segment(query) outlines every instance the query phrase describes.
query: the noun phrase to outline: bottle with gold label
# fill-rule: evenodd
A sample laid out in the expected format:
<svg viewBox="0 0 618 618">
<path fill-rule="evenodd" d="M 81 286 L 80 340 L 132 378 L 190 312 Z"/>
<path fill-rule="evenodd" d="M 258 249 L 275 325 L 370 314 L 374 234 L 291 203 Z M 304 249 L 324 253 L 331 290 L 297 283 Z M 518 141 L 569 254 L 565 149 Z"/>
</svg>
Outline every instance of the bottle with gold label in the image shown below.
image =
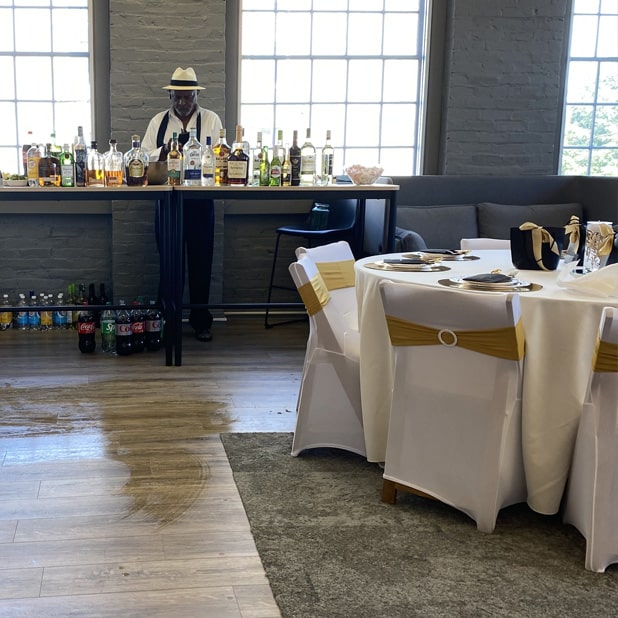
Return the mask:
<svg viewBox="0 0 618 618">
<path fill-rule="evenodd" d="M 91 147 L 88 153 L 87 164 L 87 183 L 89 187 L 105 187 L 104 174 L 104 159 L 102 155 L 98 150 L 97 142 L 93 140 L 91 143 Z"/>
<path fill-rule="evenodd" d="M 178 135 L 175 131 L 172 135 L 170 150 L 167 156 L 167 184 L 170 185 L 178 186 L 182 184 L 183 156 L 179 148 Z"/>
<path fill-rule="evenodd" d="M 38 178 L 39 186 L 46 187 L 60 186 L 61 178 L 60 161 L 53 153 L 51 147 L 51 143 L 47 143 L 45 154 L 38 162 Z"/>
<path fill-rule="evenodd" d="M 215 155 L 215 185 L 220 186 L 224 186 L 228 185 L 228 158 L 231 153 L 231 149 L 226 140 L 226 129 L 222 128 L 219 132 L 219 139 L 213 147 L 213 151 Z"/>
<path fill-rule="evenodd" d="M 132 148 L 124 154 L 124 160 L 126 182 L 128 186 L 146 186 L 148 183 L 147 175 L 149 162 L 149 155 L 141 147 L 140 135 L 132 135 Z"/>
</svg>

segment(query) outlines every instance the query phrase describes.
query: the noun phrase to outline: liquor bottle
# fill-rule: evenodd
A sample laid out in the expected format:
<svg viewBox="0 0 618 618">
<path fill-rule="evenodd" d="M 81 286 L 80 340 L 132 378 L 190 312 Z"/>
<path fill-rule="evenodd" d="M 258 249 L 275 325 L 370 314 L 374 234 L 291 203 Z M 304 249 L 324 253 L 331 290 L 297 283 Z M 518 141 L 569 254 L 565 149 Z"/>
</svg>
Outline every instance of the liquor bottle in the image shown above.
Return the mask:
<svg viewBox="0 0 618 618">
<path fill-rule="evenodd" d="M 245 139 L 244 134 L 244 128 L 242 128 L 241 141 L 243 151 L 250 157 L 251 157 L 251 150 L 249 142 Z"/>
<path fill-rule="evenodd" d="M 219 138 L 217 142 L 213 147 L 213 151 L 215 155 L 215 186 L 224 186 L 228 185 L 228 158 L 231 152 L 231 149 L 226 140 L 226 129 L 222 128 L 219 132 Z"/>
<path fill-rule="evenodd" d="M 301 149 L 298 145 L 298 134 L 297 130 L 293 130 L 293 140 L 292 145 L 289 150 L 289 156 L 291 164 L 291 186 L 299 186 L 300 182 Z"/>
<path fill-rule="evenodd" d="M 215 156 L 212 147 L 212 139 L 209 134 L 206 138 L 206 144 L 203 149 L 201 167 L 202 176 L 201 181 L 202 186 L 213 186 L 215 177 Z"/>
<path fill-rule="evenodd" d="M 78 125 L 78 135 L 76 136 L 73 148 L 73 153 L 75 168 L 75 185 L 78 187 L 85 187 L 87 184 L 87 150 L 83 134 L 83 127 Z"/>
<path fill-rule="evenodd" d="M 44 155 L 40 145 L 36 143 L 33 143 L 27 154 L 27 163 L 28 167 L 27 174 L 29 186 L 39 186 L 39 164 L 40 160 Z"/>
<path fill-rule="evenodd" d="M 55 133 L 51 133 L 50 135 L 51 151 L 56 157 L 60 157 L 58 156 L 62 153 L 62 149 L 61 146 L 57 143 L 56 139 L 56 135 Z"/>
<path fill-rule="evenodd" d="M 124 154 L 124 160 L 127 186 L 146 186 L 148 182 L 147 174 L 149 162 L 149 155 L 142 149 L 140 135 L 132 135 L 132 148 Z"/>
<path fill-rule="evenodd" d="M 112 137 L 109 141 L 110 148 L 105 155 L 104 160 L 105 186 L 112 187 L 122 186 L 123 182 L 123 176 L 124 158 L 122 152 L 117 151 L 117 140 Z"/>
<path fill-rule="evenodd" d="M 306 139 L 301 148 L 300 167 L 300 186 L 312 186 L 314 183 L 315 172 L 316 168 L 315 164 L 316 154 L 315 148 L 311 141 L 311 129 L 307 127 L 306 134 Z"/>
<path fill-rule="evenodd" d="M 60 161 L 52 152 L 51 147 L 51 143 L 47 143 L 46 146 L 45 156 L 39 159 L 38 169 L 39 183 L 39 187 L 49 187 L 60 186 L 61 178 Z"/>
<path fill-rule="evenodd" d="M 61 182 L 61 187 L 75 187 L 75 175 L 74 158 L 68 144 L 64 144 L 63 150 L 60 156 Z"/>
<path fill-rule="evenodd" d="M 105 287 L 105 283 L 100 283 L 99 294 L 97 301 L 98 299 L 98 304 L 102 305 L 106 305 L 109 301 L 109 299 L 106 293 Z"/>
<path fill-rule="evenodd" d="M 190 186 L 201 186 L 201 169 L 203 149 L 196 136 L 197 129 L 192 127 L 189 131 L 190 135 L 189 140 L 183 148 L 183 153 L 184 162 L 183 169 L 183 180 L 185 185 Z"/>
<path fill-rule="evenodd" d="M 170 150 L 167 156 L 167 184 L 177 186 L 182 184 L 182 175 L 183 157 L 182 152 L 179 150 L 178 135 L 175 131 L 172 135 Z"/>
<path fill-rule="evenodd" d="M 269 149 L 267 145 L 262 145 L 262 154 L 260 162 L 260 169 L 259 186 L 269 186 L 270 180 L 270 170 Z"/>
<path fill-rule="evenodd" d="M 256 146 L 253 151 L 252 162 L 252 177 L 251 186 L 259 186 L 260 182 L 260 166 L 262 155 L 262 131 L 257 131 L 257 137 Z"/>
<path fill-rule="evenodd" d="M 277 140 L 273 148 L 273 156 L 270 163 L 270 169 L 269 186 L 281 186 L 281 180 L 282 166 L 285 156 L 283 152 L 283 134 L 282 130 L 278 130 L 277 135 Z"/>
<path fill-rule="evenodd" d="M 321 152 L 321 161 L 320 176 L 321 184 L 325 185 L 328 184 L 332 184 L 333 172 L 334 149 L 331 143 L 331 131 L 327 129 L 326 136 L 326 141 Z"/>
<path fill-rule="evenodd" d="M 236 127 L 236 138 L 233 144 L 232 149 L 228 158 L 228 185 L 247 185 L 248 181 L 249 164 L 250 158 L 248 154 L 243 150 L 242 127 L 238 124 Z"/>
<path fill-rule="evenodd" d="M 88 153 L 87 164 L 87 184 L 91 187 L 105 187 L 104 172 L 104 159 L 102 155 L 98 150 L 97 142 L 94 139 L 91 143 L 91 147 Z"/>
<path fill-rule="evenodd" d="M 26 177 L 28 174 L 28 152 L 34 144 L 33 135 L 33 131 L 28 131 L 26 140 L 22 146 L 22 155 L 23 173 Z"/>
<path fill-rule="evenodd" d="M 289 155 L 290 148 L 288 144 L 286 144 L 285 151 L 285 157 L 282 165 L 281 172 L 281 186 L 291 186 L 291 166 L 290 153 Z"/>
</svg>

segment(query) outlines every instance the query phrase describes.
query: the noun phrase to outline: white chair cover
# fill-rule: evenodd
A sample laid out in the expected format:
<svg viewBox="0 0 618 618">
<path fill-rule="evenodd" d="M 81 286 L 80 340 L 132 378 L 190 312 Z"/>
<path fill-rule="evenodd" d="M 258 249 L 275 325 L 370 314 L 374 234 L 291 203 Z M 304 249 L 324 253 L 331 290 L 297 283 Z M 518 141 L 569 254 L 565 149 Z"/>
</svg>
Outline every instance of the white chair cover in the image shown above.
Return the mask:
<svg viewBox="0 0 618 618">
<path fill-rule="evenodd" d="M 346 321 L 337 306 L 335 299 L 342 290 L 329 291 L 316 264 L 307 253 L 300 253 L 298 261 L 290 265 L 289 270 L 307 308 L 310 328 L 303 373 L 297 406 L 297 417 L 292 450 L 294 457 L 307 448 L 328 447 L 340 448 L 366 456 L 361 410 L 358 343 L 349 342 L 358 339 L 357 333 L 347 331 Z"/>
<path fill-rule="evenodd" d="M 421 491 L 464 512 L 476 521 L 479 530 L 492 533 L 500 508 L 527 500 L 521 442 L 521 401 L 523 350 L 523 330 L 520 320 L 520 302 L 517 294 L 492 294 L 414 286 L 385 280 L 379 283 L 394 354 L 394 378 L 384 474 L 385 480 Z M 509 336 L 510 358 L 501 358 L 465 348 L 465 331 L 475 331 L 480 343 L 491 342 L 492 335 L 504 343 L 505 334 Z M 393 338 L 404 323 L 437 329 L 431 336 L 433 345 L 411 345 L 407 330 L 399 340 Z M 448 330 L 458 335 L 457 344 L 453 346 Z M 458 295 L 446 300 L 445 294 Z M 493 329 L 506 329 L 495 334 Z"/>
<path fill-rule="evenodd" d="M 571 469 L 566 491 L 565 522 L 574 525 L 586 539 L 585 569 L 603 573 L 607 566 L 618 561 L 618 308 L 605 307 L 601 318 L 599 334 L 599 347 L 595 356 L 577 435 Z"/>
<path fill-rule="evenodd" d="M 499 250 L 501 249 L 510 250 L 510 240 L 506 239 L 482 238 L 469 238 L 460 240 L 460 248 L 463 250 L 480 250 L 484 249 L 493 250 Z"/>
</svg>

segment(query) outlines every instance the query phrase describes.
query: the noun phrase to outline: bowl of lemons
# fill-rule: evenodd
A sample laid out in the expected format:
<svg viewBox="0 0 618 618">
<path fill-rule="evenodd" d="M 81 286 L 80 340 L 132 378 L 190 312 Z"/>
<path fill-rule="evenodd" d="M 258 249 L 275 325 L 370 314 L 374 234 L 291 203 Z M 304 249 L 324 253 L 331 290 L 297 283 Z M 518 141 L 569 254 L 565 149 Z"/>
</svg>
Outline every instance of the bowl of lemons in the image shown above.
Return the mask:
<svg viewBox="0 0 618 618">
<path fill-rule="evenodd" d="M 4 173 L 2 176 L 3 180 L 3 185 L 7 187 L 23 187 L 27 186 L 27 178 L 25 175 Z"/>
</svg>

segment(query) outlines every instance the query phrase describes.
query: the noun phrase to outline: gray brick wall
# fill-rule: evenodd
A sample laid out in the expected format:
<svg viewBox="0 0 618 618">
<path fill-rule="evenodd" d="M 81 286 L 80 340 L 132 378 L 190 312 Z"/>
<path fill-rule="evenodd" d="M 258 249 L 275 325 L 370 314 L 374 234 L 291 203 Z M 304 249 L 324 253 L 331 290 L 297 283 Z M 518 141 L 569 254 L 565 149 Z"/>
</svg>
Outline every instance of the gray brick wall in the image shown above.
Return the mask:
<svg viewBox="0 0 618 618">
<path fill-rule="evenodd" d="M 556 138 L 561 123 L 563 61 L 568 39 L 567 11 L 569 0 L 499 0 L 456 1 L 451 2 L 450 29 L 447 58 L 444 126 L 441 156 L 441 174 L 554 174 L 558 145 Z"/>
</svg>

